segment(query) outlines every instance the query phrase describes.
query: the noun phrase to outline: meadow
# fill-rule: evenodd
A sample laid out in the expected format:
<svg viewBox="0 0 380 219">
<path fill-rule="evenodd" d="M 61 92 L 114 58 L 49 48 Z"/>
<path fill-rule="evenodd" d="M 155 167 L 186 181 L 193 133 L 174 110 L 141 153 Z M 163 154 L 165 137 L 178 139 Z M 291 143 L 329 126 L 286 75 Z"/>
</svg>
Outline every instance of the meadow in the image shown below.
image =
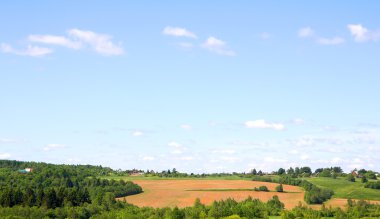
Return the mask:
<svg viewBox="0 0 380 219">
<path fill-rule="evenodd" d="M 335 179 L 327 177 L 313 177 L 309 178 L 304 178 L 307 180 L 316 185 L 320 187 L 332 189 L 334 192 L 333 198 L 352 199 L 376 200 L 380 201 L 380 190 L 367 188 L 364 188 L 364 184 L 360 182 L 360 179 L 357 179 L 356 182 L 350 182 L 345 179 L 347 178 L 339 177 Z"/>
</svg>

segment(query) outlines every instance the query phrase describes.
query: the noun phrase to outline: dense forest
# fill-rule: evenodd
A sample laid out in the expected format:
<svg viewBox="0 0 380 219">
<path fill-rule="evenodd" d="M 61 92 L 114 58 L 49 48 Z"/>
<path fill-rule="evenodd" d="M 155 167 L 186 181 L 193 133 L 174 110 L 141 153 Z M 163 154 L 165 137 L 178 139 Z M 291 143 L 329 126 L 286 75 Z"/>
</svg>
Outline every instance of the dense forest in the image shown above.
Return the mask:
<svg viewBox="0 0 380 219">
<path fill-rule="evenodd" d="M 113 171 L 109 168 L 105 168 L 96 166 L 82 165 L 57 165 L 42 163 L 10 161 L 0 161 L 0 205 L 4 207 L 10 207 L 18 205 L 33 207 L 45 207 L 48 209 L 67 206 L 80 206 L 86 203 L 93 203 L 102 204 L 105 199 L 115 199 L 115 197 L 123 197 L 129 195 L 141 193 L 142 191 L 141 187 L 131 182 L 120 181 L 101 179 L 97 177 Z"/>
</svg>

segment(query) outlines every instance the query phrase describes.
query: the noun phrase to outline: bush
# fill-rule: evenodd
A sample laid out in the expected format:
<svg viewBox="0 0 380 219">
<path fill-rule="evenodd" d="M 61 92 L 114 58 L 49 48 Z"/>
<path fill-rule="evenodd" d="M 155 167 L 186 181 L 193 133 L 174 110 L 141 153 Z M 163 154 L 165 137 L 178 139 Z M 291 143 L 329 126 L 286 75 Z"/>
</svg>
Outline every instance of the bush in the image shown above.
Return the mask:
<svg viewBox="0 0 380 219">
<path fill-rule="evenodd" d="M 261 186 L 258 188 L 256 187 L 252 190 L 257 191 L 261 191 L 268 192 L 269 191 L 267 187 L 265 186 Z"/>
<path fill-rule="evenodd" d="M 348 174 L 347 176 L 347 180 L 351 182 L 355 182 L 355 178 L 352 174 Z"/>
<path fill-rule="evenodd" d="M 260 186 L 259 189 L 259 191 L 263 191 L 268 192 L 269 191 L 267 187 L 265 186 Z"/>
<path fill-rule="evenodd" d="M 275 190 L 278 192 L 283 192 L 284 190 L 283 189 L 283 185 L 282 184 L 278 184 L 280 185 L 276 186 Z"/>
<path fill-rule="evenodd" d="M 368 181 L 367 177 L 363 175 L 361 179 L 361 182 L 364 183 L 368 182 Z"/>
<path fill-rule="evenodd" d="M 378 189 L 380 189 L 380 181 L 376 181 L 378 182 L 367 182 L 365 186 L 365 188 Z"/>
</svg>

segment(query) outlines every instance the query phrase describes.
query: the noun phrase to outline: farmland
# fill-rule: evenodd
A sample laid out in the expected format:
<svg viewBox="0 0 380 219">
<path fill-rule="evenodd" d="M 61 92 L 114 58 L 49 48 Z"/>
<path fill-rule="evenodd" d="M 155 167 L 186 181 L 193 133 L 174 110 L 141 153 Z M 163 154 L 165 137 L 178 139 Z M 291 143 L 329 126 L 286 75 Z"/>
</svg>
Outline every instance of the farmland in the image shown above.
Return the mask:
<svg viewBox="0 0 380 219">
<path fill-rule="evenodd" d="M 175 207 L 173 206 L 183 207 L 192 206 L 196 198 L 199 198 L 202 203 L 207 205 L 211 204 L 214 200 L 220 200 L 229 198 L 233 198 L 237 201 L 241 201 L 245 199 L 249 196 L 253 198 L 257 198 L 263 201 L 267 201 L 275 195 L 279 196 L 280 200 L 285 204 L 285 207 L 289 209 L 294 207 L 300 202 L 304 203 L 303 199 L 304 193 L 300 187 L 284 185 L 285 193 L 274 192 L 275 188 L 278 184 L 274 183 L 248 181 L 246 180 L 214 180 L 206 179 L 202 180 L 194 179 L 156 180 L 149 180 L 137 179 L 132 181 L 143 188 L 144 192 L 140 194 L 126 197 L 127 202 L 140 206 L 163 207 Z M 258 187 L 263 185 L 267 186 L 270 191 L 268 192 L 251 191 L 254 187 Z"/>
</svg>

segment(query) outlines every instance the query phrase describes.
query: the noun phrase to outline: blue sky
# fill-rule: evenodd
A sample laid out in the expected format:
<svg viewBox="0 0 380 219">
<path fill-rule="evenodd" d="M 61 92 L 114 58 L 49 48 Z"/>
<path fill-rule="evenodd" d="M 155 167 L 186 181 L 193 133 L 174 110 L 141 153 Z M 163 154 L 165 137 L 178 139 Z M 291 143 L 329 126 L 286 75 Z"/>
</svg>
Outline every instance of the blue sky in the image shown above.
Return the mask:
<svg viewBox="0 0 380 219">
<path fill-rule="evenodd" d="M 369 1 L 365 4 L 353 1 L 320 1 L 313 3 L 262 1 L 220 1 L 216 2 L 186 1 L 140 2 L 48 1 L 14 1 L 0 4 L 0 159 L 32 160 L 56 163 L 93 164 L 125 169 L 135 168 L 160 170 L 175 168 L 188 172 L 208 172 L 247 171 L 253 168 L 269 171 L 282 167 L 297 166 L 325 167 L 340 166 L 346 171 L 356 168 L 378 169 L 380 162 L 380 73 L 380 27 L 377 1 Z"/>
</svg>

